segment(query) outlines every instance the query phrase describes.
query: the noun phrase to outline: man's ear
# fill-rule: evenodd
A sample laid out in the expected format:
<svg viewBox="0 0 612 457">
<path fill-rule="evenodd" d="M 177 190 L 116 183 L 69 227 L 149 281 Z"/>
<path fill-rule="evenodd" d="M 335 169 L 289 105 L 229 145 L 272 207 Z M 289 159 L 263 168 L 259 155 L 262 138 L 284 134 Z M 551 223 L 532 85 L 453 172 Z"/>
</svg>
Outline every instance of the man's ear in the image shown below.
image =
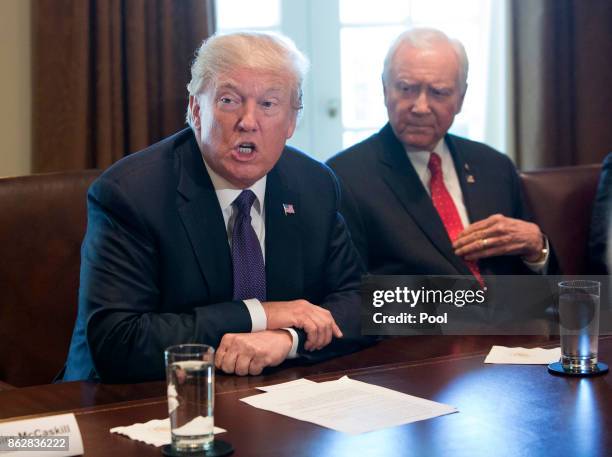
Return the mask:
<svg viewBox="0 0 612 457">
<path fill-rule="evenodd" d="M 458 102 L 458 106 L 455 114 L 457 114 L 461 112 L 462 107 L 467 90 L 467 83 L 463 92 L 460 97 L 459 101 Z"/>
<path fill-rule="evenodd" d="M 295 131 L 297 125 L 298 119 L 298 113 L 292 113 L 293 118 L 290 122 L 287 129 L 286 136 L 286 140 L 289 140 L 293 135 Z"/>
<path fill-rule="evenodd" d="M 384 103 L 386 107 L 387 105 L 387 89 L 384 77 L 384 74 L 381 78 L 382 85 L 383 89 Z"/>
<path fill-rule="evenodd" d="M 192 118 L 193 127 L 198 130 L 201 128 L 200 106 L 196 96 L 190 94 L 189 99 L 189 104 L 191 112 Z"/>
</svg>

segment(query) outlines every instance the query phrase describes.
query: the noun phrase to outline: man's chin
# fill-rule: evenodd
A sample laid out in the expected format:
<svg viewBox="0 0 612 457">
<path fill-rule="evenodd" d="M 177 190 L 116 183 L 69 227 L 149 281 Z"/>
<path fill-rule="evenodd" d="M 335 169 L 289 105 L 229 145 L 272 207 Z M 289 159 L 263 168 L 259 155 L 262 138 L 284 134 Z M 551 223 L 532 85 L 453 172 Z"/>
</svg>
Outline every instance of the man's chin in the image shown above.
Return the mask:
<svg viewBox="0 0 612 457">
<path fill-rule="evenodd" d="M 227 171 L 227 175 L 223 177 L 231 183 L 241 188 L 246 188 L 251 186 L 260 179 L 267 174 L 267 170 L 265 170 L 260 167 L 250 166 L 244 164 Z"/>
<path fill-rule="evenodd" d="M 406 134 L 402 136 L 401 141 L 406 149 L 410 151 L 420 151 L 424 150 L 429 151 L 433 150 L 439 141 L 430 135 L 418 135 Z"/>
</svg>

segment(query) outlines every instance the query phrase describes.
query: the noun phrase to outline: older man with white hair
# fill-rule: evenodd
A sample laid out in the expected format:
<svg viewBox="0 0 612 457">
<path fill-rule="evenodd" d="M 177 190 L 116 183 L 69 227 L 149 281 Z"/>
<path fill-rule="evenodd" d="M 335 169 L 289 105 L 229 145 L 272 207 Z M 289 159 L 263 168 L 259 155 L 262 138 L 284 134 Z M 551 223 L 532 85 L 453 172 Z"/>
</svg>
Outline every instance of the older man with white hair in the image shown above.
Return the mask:
<svg viewBox="0 0 612 457">
<path fill-rule="evenodd" d="M 333 157 L 328 163 L 339 177 L 343 191 L 342 210 L 356 245 L 370 272 L 381 274 L 453 274 L 472 275 L 479 279 L 485 274 L 518 274 L 544 271 L 549 265 L 548 243 L 538 226 L 530 222 L 523 203 L 517 172 L 509 159 L 488 146 L 447 133 L 456 115 L 460 112 L 467 89 L 468 60 L 463 45 L 437 30 L 416 28 L 401 34 L 389 49 L 382 74 L 383 90 L 389 121 L 379 132 Z"/>
<path fill-rule="evenodd" d="M 362 272 L 359 259 L 340 213 L 338 185 L 333 173 L 325 166 L 284 144 L 293 134 L 301 104 L 301 86 L 308 62 L 287 39 L 267 34 L 241 33 L 212 37 L 203 43 L 192 66 L 187 119 L 191 127 L 113 165 L 91 186 L 88 196 L 88 229 L 83 243 L 78 316 L 63 380 L 98 379 L 109 382 L 134 382 L 164 378 L 163 349 L 179 343 L 205 343 L 217 348 L 215 365 L 227 373 L 258 375 L 265 367 L 280 365 L 286 358 L 302 357 L 316 360 L 354 349 L 359 341 L 359 280 Z"/>
</svg>

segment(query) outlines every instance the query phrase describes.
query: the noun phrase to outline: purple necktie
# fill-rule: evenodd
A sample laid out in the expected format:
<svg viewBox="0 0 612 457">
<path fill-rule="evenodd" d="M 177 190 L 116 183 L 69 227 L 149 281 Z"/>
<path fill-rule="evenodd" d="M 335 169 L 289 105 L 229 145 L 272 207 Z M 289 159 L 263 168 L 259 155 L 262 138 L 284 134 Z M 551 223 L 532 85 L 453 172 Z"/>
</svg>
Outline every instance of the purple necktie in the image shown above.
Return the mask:
<svg viewBox="0 0 612 457">
<path fill-rule="evenodd" d="M 234 287 L 234 300 L 241 300 L 255 298 L 265 302 L 266 296 L 266 288 L 265 267 L 260 244 L 256 234 L 251 224 L 251 218 L 250 214 L 252 205 L 256 197 L 252 191 L 247 189 L 242 191 L 232 204 L 236 212 L 232 234 L 232 252 Z"/>
</svg>

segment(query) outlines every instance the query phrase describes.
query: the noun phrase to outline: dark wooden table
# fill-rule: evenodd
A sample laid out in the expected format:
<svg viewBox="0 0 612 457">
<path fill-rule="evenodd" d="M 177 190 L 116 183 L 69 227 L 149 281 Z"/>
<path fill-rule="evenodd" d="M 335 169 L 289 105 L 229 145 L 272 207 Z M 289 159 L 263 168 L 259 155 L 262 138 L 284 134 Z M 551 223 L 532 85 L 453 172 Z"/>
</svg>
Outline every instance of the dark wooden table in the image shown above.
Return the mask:
<svg viewBox="0 0 612 457">
<path fill-rule="evenodd" d="M 492 344 L 533 346 L 551 344 L 547 341 L 519 337 L 406 337 L 382 341 L 376 346 L 357 353 L 308 367 L 298 366 L 281 369 L 256 377 L 217 376 L 215 423 L 229 431 L 219 437 L 234 444 L 235 456 L 392 456 L 396 455 L 419 456 L 540 456 L 612 456 L 612 375 L 588 379 L 567 378 L 549 375 L 545 366 L 487 365 L 482 362 Z M 458 407 L 459 413 L 356 436 L 351 436 L 248 406 L 238 399 L 258 393 L 253 387 L 306 376 L 317 381 L 335 379 L 345 374 L 360 380 Z M 86 456 L 160 456 L 160 449 L 108 432 L 112 427 L 168 417 L 163 382 L 134 385 L 104 385 L 92 383 L 67 383 L 62 385 L 41 386 L 0 392 L 0 419 L 74 411 L 83 436 Z M 612 336 L 600 339 L 600 360 L 612 363 Z"/>
</svg>

